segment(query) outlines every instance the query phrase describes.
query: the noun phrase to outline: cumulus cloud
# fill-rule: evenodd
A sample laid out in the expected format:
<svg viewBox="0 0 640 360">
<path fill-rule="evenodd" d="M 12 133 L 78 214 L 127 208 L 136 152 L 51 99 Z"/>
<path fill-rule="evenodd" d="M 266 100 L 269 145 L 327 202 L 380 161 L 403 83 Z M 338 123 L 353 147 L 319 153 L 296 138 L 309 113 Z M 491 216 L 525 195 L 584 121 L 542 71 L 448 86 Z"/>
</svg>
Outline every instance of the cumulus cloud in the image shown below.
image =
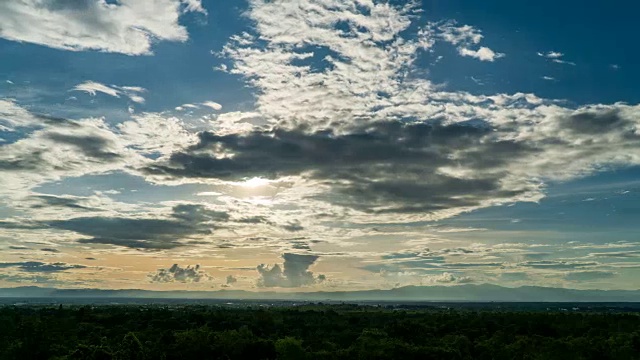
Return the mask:
<svg viewBox="0 0 640 360">
<path fill-rule="evenodd" d="M 497 53 L 489 48 L 485 47 L 481 47 L 477 50 L 473 50 L 466 48 L 459 48 L 458 50 L 460 55 L 465 56 L 472 57 L 482 61 L 486 61 L 493 62 L 494 60 L 505 56 L 503 53 Z"/>
<path fill-rule="evenodd" d="M 310 266 L 314 264 L 319 256 L 312 255 L 288 253 L 284 253 L 281 257 L 285 260 L 282 265 L 276 264 L 272 267 L 262 264 L 257 267 L 260 277 L 258 281 L 258 286 L 263 287 L 299 287 L 312 285 L 325 280 L 325 276 L 321 275 L 316 277 L 312 272 L 308 270 Z"/>
<path fill-rule="evenodd" d="M 159 269 L 154 273 L 149 275 L 150 281 L 164 283 L 174 282 L 189 283 L 207 281 L 212 280 L 212 277 L 202 270 L 200 269 L 200 265 L 182 267 L 177 264 L 173 264 L 170 268 L 166 269 L 163 268 Z"/>
<path fill-rule="evenodd" d="M 465 276 L 459 276 L 449 272 L 445 272 L 440 274 L 434 275 L 425 276 L 423 279 L 423 283 L 430 284 L 442 284 L 463 283 L 467 283 L 472 282 L 472 278 Z"/>
<path fill-rule="evenodd" d="M 150 54 L 152 43 L 156 41 L 185 41 L 189 38 L 186 28 L 179 24 L 179 18 L 185 12 L 205 12 L 199 0 L 150 0 L 142 2 L 135 0 L 121 0 L 115 3 L 101 0 L 81 0 L 77 1 L 57 0 L 44 2 L 37 0 L 0 1 L 0 37 L 13 41 L 26 42 L 72 51 L 93 50 L 134 55 Z"/>
<path fill-rule="evenodd" d="M 228 275 L 226 278 L 226 285 L 231 285 L 237 282 L 237 278 L 236 277 L 232 275 Z"/>
</svg>

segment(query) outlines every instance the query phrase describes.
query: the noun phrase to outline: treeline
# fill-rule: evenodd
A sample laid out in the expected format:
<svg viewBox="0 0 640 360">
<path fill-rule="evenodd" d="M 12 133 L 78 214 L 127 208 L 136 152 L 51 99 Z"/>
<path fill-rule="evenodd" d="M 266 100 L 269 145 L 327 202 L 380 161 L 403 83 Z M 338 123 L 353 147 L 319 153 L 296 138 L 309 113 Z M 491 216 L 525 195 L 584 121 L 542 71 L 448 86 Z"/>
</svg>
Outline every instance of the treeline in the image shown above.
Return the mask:
<svg viewBox="0 0 640 360">
<path fill-rule="evenodd" d="M 0 359 L 303 359 L 563 359 L 640 359 L 640 315 L 631 313 L 623 314 L 446 310 L 395 310 L 353 306 L 314 306 L 271 308 L 236 308 L 201 306 L 91 306 L 64 307 L 0 307 Z"/>
</svg>

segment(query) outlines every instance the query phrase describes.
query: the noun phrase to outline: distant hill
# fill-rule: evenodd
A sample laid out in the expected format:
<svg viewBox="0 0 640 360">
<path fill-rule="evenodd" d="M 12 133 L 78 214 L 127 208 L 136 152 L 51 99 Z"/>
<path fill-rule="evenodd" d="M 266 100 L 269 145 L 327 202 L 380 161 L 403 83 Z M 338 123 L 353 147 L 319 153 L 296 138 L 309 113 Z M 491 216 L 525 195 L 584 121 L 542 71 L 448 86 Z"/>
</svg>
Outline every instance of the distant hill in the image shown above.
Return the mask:
<svg viewBox="0 0 640 360">
<path fill-rule="evenodd" d="M 270 291 L 260 292 L 237 290 L 199 291 L 165 291 L 129 290 L 75 289 L 63 289 L 31 287 L 4 288 L 0 289 L 0 297 L 27 298 L 164 298 L 187 299 L 269 299 L 273 300 L 340 301 L 459 301 L 488 302 L 492 301 L 517 302 L 640 302 L 640 290 L 584 290 L 529 286 L 511 288 L 488 284 L 467 284 L 455 286 L 408 286 L 385 290 L 318 292 L 304 292 L 286 293 Z"/>
</svg>

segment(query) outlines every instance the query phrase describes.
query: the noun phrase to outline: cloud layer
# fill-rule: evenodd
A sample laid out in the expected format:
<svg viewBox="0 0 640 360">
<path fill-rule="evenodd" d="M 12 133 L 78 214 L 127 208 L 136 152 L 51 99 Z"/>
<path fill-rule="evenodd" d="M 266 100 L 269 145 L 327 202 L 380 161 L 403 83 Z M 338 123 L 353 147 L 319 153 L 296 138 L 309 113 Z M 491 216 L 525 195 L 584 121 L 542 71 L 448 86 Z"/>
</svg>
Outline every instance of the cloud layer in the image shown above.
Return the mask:
<svg viewBox="0 0 640 360">
<path fill-rule="evenodd" d="M 63 99 L 71 87 L 92 96 L 110 96 L 143 103 L 146 88 L 111 84 L 144 84 L 160 96 L 179 91 L 164 104 L 148 104 L 150 112 L 132 114 L 123 108 L 114 116 L 97 101 L 70 118 L 42 113 L 44 106 L 22 99 L 0 99 L 0 248 L 4 257 L 0 266 L 22 280 L 54 272 L 56 280 L 88 275 L 73 259 L 91 259 L 96 266 L 127 261 L 109 283 L 129 288 L 141 284 L 157 289 L 188 287 L 211 289 L 204 267 L 222 275 L 220 286 L 273 288 L 385 286 L 479 282 L 584 284 L 624 281 L 637 265 L 638 244 L 616 242 L 619 232 L 579 234 L 580 247 L 557 229 L 526 228 L 528 219 L 510 214 L 532 206 L 549 194 L 548 186 L 619 168 L 640 165 L 640 106 L 622 103 L 577 105 L 528 93 L 480 94 L 491 86 L 475 87 L 473 93 L 455 90 L 451 84 L 434 82 L 430 67 L 454 58 L 474 69 L 494 69 L 520 58 L 493 44 L 496 34 L 457 21 L 427 21 L 415 1 L 396 5 L 375 1 L 340 2 L 325 0 L 305 2 L 251 0 L 245 13 L 246 27 L 214 52 L 218 79 L 245 81 L 256 103 L 234 101 L 233 92 L 190 97 L 190 92 L 117 77 L 105 84 L 73 78 L 60 92 Z M 141 5 L 132 1 L 25 1 L 0 4 L 1 37 L 63 49 L 148 54 L 156 41 L 185 41 L 188 35 L 180 17 L 187 12 L 205 12 L 199 1 L 155 0 Z M 621 204 L 631 204 L 637 192 L 632 181 L 620 193 L 597 196 L 586 190 L 577 207 L 597 206 L 595 199 L 618 196 Z M 463 213 L 504 205 L 501 218 L 464 223 Z M 136 270 L 140 260 L 175 265 L 152 272 Z M 544 51 L 537 60 L 553 63 L 565 62 L 562 52 Z M 254 266 L 275 253 L 283 257 L 280 264 Z M 61 102 L 48 108 L 55 115 L 68 105 Z M 611 214 L 636 211 L 611 206 Z M 565 218 L 549 210 L 555 225 Z M 27 86 L 18 79 L 8 89 Z M 151 63 L 155 58 L 126 58 Z M 494 232 L 497 223 L 507 230 Z M 26 30 L 26 20 L 36 22 Z"/>
</svg>

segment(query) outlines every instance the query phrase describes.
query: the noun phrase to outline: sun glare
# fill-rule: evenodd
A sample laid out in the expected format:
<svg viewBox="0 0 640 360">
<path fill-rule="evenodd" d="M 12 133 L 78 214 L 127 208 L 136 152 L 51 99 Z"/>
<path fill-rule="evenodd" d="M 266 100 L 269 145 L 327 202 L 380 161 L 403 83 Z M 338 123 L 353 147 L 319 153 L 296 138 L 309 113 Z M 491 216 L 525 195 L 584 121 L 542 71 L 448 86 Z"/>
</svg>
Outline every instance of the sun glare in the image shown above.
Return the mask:
<svg viewBox="0 0 640 360">
<path fill-rule="evenodd" d="M 267 179 L 262 178 L 258 177 L 254 177 L 254 178 L 249 179 L 239 183 L 240 186 L 248 188 L 255 188 L 263 186 L 268 185 L 270 181 Z"/>
</svg>

